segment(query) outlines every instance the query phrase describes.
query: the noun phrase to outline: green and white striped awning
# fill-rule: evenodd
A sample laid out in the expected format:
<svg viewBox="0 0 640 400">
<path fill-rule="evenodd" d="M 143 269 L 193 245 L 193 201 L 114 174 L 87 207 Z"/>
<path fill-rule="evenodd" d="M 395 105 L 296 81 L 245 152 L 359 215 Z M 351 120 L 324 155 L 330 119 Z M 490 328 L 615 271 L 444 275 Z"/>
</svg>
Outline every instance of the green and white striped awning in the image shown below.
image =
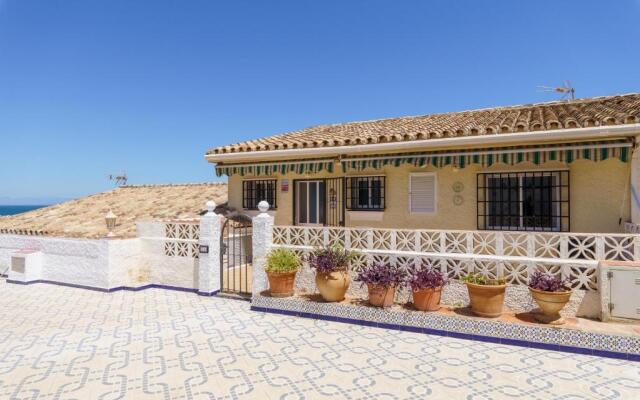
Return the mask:
<svg viewBox="0 0 640 400">
<path fill-rule="evenodd" d="M 334 168 L 334 159 L 326 159 L 322 160 L 311 160 L 289 161 L 282 161 L 270 163 L 234 164 L 219 164 L 215 166 L 217 176 L 225 175 L 229 176 L 238 174 L 242 176 L 246 175 L 265 176 L 270 176 L 276 174 L 297 173 L 297 174 L 316 173 L 323 171 L 333 172 Z"/>
<path fill-rule="evenodd" d="M 633 145 L 632 140 L 605 141 L 524 146 L 424 152 L 418 153 L 386 154 L 369 156 L 344 158 L 340 160 L 343 172 L 363 170 L 369 168 L 378 169 L 390 165 L 398 167 L 407 164 L 419 167 L 431 165 L 438 168 L 449 165 L 453 165 L 459 168 L 463 168 L 468 165 L 475 164 L 487 167 L 496 164 L 514 165 L 523 162 L 531 162 L 535 164 L 541 164 L 551 161 L 570 163 L 576 160 L 583 159 L 598 161 L 615 158 L 625 162 L 629 161 Z M 295 173 L 299 174 L 316 173 L 323 171 L 333 172 L 335 159 L 325 159 L 277 161 L 241 164 L 216 164 L 216 176 L 240 174 L 239 175 L 269 176 L 277 174 Z"/>
<path fill-rule="evenodd" d="M 430 165 L 437 167 L 452 165 L 461 168 L 471 164 L 477 164 L 487 167 L 497 163 L 513 165 L 523 162 L 531 162 L 535 164 L 541 164 L 551 161 L 559 161 L 565 163 L 570 163 L 579 159 L 586 159 L 594 161 L 599 161 L 611 158 L 617 158 L 624 162 L 629 160 L 631 153 L 632 142 L 627 140 L 617 141 L 595 142 L 547 145 L 489 148 L 455 151 L 443 151 L 423 153 L 370 156 L 358 158 L 342 159 L 342 171 L 361 170 L 368 168 L 378 169 L 390 165 L 398 167 L 405 164 L 409 164 L 420 167 Z"/>
</svg>

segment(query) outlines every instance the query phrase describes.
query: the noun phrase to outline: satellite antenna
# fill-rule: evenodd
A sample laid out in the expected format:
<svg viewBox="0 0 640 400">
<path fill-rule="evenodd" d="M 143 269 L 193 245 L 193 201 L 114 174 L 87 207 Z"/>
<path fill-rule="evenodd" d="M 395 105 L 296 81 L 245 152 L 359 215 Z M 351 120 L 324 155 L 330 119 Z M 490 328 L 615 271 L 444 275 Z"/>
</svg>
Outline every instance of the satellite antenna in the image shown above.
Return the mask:
<svg viewBox="0 0 640 400">
<path fill-rule="evenodd" d="M 575 89 L 568 80 L 565 80 L 563 86 L 554 87 L 546 86 L 538 86 L 538 91 L 549 92 L 554 92 L 562 94 L 560 100 L 575 100 Z"/>
<path fill-rule="evenodd" d="M 118 175 L 109 175 L 108 177 L 110 181 L 115 181 L 116 186 L 121 186 L 126 185 L 128 179 L 126 173 L 122 172 L 124 173 L 122 173 Z"/>
</svg>

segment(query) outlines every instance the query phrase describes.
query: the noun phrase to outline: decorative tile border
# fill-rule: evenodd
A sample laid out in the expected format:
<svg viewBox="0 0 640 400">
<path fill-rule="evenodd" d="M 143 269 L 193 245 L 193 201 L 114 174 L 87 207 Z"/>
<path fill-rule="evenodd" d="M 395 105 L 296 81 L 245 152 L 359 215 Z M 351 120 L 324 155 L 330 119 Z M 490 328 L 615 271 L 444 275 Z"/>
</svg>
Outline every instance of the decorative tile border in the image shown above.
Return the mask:
<svg viewBox="0 0 640 400">
<path fill-rule="evenodd" d="M 255 311 L 267 312 L 356 324 L 361 325 L 453 337 L 458 338 L 559 351 L 635 361 L 640 361 L 640 337 L 587 332 L 576 329 L 544 326 L 526 325 L 495 320 L 446 315 L 408 310 L 384 309 L 354 304 L 344 304 L 316 302 L 298 298 L 275 298 L 254 294 L 251 309 Z"/>
<path fill-rule="evenodd" d="M 29 285 L 41 283 L 77 288 L 107 293 L 110 293 L 120 291 L 139 291 L 153 288 L 185 292 L 195 293 L 201 296 L 214 296 L 218 295 L 220 291 L 206 292 L 201 292 L 197 289 L 193 288 L 187 288 L 167 285 L 155 284 L 149 284 L 137 287 L 122 286 L 111 288 L 102 288 L 76 284 L 46 280 L 37 280 L 25 282 L 7 279 L 6 282 L 12 284 Z"/>
</svg>

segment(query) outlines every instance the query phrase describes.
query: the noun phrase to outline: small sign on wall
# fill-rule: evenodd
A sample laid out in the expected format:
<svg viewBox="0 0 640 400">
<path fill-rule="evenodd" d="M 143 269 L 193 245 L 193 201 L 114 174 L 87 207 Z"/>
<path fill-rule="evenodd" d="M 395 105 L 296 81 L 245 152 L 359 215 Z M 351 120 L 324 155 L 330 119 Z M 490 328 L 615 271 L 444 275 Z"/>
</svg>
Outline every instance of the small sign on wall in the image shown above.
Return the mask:
<svg viewBox="0 0 640 400">
<path fill-rule="evenodd" d="M 199 245 L 199 253 L 202 254 L 208 254 L 209 252 L 209 246 L 207 245 Z"/>
<path fill-rule="evenodd" d="M 287 179 L 282 179 L 281 182 L 281 192 L 283 192 L 285 193 L 289 191 L 289 180 Z"/>
</svg>

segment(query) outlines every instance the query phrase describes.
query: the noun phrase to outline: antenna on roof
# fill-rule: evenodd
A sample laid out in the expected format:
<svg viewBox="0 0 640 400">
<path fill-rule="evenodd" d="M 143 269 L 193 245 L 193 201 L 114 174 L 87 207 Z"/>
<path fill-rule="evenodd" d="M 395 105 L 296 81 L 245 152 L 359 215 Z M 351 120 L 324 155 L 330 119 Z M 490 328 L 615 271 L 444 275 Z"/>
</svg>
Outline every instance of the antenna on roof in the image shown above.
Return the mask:
<svg viewBox="0 0 640 400">
<path fill-rule="evenodd" d="M 538 91 L 549 92 L 554 92 L 562 94 L 560 100 L 575 100 L 575 89 L 568 80 L 565 80 L 563 86 L 556 87 L 544 86 L 538 86 Z"/>
<path fill-rule="evenodd" d="M 109 175 L 108 177 L 110 181 L 115 181 L 116 186 L 122 186 L 127 184 L 127 180 L 128 180 L 126 173 L 125 174 L 124 172 L 119 175 Z"/>
</svg>

